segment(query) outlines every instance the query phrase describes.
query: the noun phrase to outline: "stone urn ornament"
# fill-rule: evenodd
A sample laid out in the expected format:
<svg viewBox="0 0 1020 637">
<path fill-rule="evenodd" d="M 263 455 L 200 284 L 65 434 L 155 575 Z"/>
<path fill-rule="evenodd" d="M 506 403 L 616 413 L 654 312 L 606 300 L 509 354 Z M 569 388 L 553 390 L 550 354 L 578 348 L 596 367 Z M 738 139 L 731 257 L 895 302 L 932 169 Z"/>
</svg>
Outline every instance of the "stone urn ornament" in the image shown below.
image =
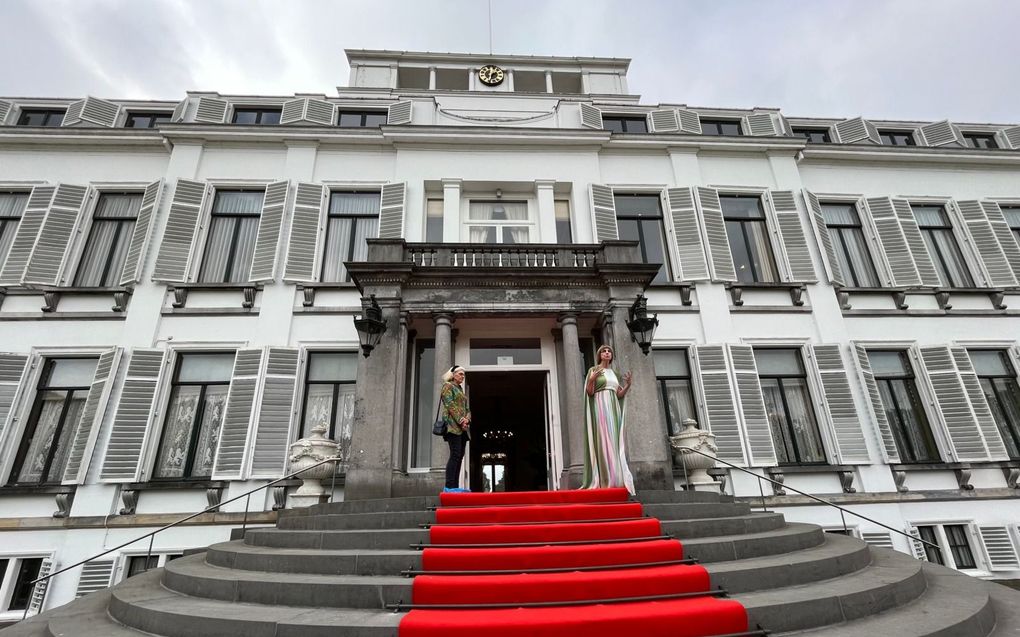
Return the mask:
<svg viewBox="0 0 1020 637">
<path fill-rule="evenodd" d="M 715 443 L 715 435 L 707 431 L 699 429 L 694 419 L 688 418 L 683 421 L 684 428 L 680 434 L 669 436 L 675 464 L 685 470 L 687 488 L 702 491 L 710 491 L 719 492 L 719 483 L 708 474 L 707 470 L 716 467 L 715 461 L 717 450 Z"/>
<path fill-rule="evenodd" d="M 324 502 L 329 496 L 322 482 L 331 479 L 337 470 L 336 463 L 324 463 L 314 467 L 318 463 L 328 459 L 337 457 L 339 453 L 339 444 L 324 435 L 329 429 L 324 422 L 313 426 L 310 435 L 291 444 L 289 457 L 291 473 L 296 474 L 302 481 L 301 486 L 290 496 L 289 503 L 290 508 L 305 507 Z"/>
</svg>

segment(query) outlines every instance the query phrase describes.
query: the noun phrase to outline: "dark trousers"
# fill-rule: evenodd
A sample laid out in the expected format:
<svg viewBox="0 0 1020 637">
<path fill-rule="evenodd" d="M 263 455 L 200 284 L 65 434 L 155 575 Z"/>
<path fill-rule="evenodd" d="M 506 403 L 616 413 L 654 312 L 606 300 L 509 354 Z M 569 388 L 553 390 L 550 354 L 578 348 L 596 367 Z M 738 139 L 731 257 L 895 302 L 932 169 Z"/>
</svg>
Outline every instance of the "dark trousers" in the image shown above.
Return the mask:
<svg viewBox="0 0 1020 637">
<path fill-rule="evenodd" d="M 446 468 L 446 477 L 445 486 L 448 488 L 455 488 L 459 486 L 459 477 L 467 439 L 467 434 L 454 435 L 448 432 L 443 436 L 450 448 L 450 453 Z"/>
</svg>

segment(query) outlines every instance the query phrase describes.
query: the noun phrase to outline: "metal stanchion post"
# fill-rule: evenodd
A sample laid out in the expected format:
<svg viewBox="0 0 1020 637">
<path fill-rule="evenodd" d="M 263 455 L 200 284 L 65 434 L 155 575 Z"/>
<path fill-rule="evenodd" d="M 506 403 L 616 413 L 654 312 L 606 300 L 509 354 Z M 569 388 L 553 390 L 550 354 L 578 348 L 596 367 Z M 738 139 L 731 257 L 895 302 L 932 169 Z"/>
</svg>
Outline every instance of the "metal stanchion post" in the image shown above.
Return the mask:
<svg viewBox="0 0 1020 637">
<path fill-rule="evenodd" d="M 250 500 L 250 493 L 246 499 L 246 505 L 243 519 L 242 530 L 242 536 L 246 530 L 247 519 L 248 515 Z"/>
</svg>

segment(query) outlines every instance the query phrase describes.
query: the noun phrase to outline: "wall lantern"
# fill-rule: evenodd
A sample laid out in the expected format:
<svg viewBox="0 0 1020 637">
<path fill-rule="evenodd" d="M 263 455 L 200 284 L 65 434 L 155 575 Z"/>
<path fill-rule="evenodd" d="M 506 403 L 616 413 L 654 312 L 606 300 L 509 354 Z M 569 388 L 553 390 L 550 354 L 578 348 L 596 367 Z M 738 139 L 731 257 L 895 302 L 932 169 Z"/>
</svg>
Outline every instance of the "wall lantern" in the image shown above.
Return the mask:
<svg viewBox="0 0 1020 637">
<path fill-rule="evenodd" d="M 358 333 L 363 355 L 367 358 L 372 350 L 378 345 L 386 328 L 386 324 L 382 317 L 382 311 L 373 293 L 370 297 L 370 304 L 364 308 L 362 317 L 354 319 L 354 324 Z"/>
<path fill-rule="evenodd" d="M 659 322 L 656 314 L 649 318 L 647 310 L 647 300 L 643 295 L 639 295 L 629 310 L 629 320 L 626 324 L 634 340 L 639 346 L 645 356 L 649 353 L 654 334 Z"/>
</svg>

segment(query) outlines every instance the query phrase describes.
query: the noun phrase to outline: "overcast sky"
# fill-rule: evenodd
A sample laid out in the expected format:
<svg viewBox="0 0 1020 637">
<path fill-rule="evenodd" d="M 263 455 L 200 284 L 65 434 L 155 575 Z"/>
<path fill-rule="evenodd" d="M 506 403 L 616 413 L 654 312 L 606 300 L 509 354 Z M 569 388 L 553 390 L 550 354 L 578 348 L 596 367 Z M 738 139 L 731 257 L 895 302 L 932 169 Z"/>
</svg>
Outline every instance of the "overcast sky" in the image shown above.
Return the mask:
<svg viewBox="0 0 1020 637">
<path fill-rule="evenodd" d="M 495 53 L 631 57 L 630 88 L 646 104 L 664 102 L 726 107 L 776 106 L 789 115 L 934 120 L 947 118 L 963 122 L 1020 123 L 1020 0 L 492 0 L 493 46 Z M 488 53 L 489 41 L 486 0 L 0 0 L 0 60 L 0 95 L 180 99 L 186 90 L 213 90 L 225 93 L 285 95 L 303 91 L 336 95 L 335 86 L 347 84 L 348 70 L 343 48 L 365 48 Z"/>
</svg>

